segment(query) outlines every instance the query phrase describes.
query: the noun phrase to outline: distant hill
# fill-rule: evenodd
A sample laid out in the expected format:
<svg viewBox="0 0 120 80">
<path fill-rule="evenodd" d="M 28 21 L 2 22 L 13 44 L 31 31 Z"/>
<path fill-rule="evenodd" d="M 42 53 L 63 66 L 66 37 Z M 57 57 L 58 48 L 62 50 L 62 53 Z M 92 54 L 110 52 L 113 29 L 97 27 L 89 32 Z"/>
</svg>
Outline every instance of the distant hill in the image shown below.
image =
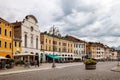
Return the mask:
<svg viewBox="0 0 120 80">
<path fill-rule="evenodd" d="M 117 50 L 120 50 L 120 46 L 116 47 L 111 47 Z"/>
</svg>

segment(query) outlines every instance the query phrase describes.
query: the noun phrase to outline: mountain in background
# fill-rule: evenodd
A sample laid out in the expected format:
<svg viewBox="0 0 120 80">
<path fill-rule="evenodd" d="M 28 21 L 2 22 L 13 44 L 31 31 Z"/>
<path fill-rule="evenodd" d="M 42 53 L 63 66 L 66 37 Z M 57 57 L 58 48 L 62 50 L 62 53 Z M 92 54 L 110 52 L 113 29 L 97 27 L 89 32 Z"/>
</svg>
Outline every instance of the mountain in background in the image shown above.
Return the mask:
<svg viewBox="0 0 120 80">
<path fill-rule="evenodd" d="M 111 47 L 117 50 L 120 50 L 120 46 L 116 47 L 112 46 L 114 47 Z"/>
</svg>

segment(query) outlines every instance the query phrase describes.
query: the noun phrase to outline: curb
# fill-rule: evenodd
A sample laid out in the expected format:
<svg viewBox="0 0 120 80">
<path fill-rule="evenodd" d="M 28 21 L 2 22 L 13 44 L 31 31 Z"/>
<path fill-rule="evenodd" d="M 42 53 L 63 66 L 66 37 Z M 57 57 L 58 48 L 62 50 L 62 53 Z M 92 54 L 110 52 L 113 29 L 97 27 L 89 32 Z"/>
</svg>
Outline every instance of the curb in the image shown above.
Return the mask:
<svg viewBox="0 0 120 80">
<path fill-rule="evenodd" d="M 59 69 L 69 67 L 81 65 L 83 64 L 76 64 L 74 65 L 69 65 L 63 66 L 59 66 L 55 68 L 48 67 L 46 68 L 40 68 L 34 69 L 24 70 L 20 70 L 8 72 L 4 72 L 0 73 L 0 76 L 5 75 L 18 73 L 29 72 L 33 71 L 37 71 L 40 70 L 38 71 L 44 70 L 57 69 Z"/>
</svg>

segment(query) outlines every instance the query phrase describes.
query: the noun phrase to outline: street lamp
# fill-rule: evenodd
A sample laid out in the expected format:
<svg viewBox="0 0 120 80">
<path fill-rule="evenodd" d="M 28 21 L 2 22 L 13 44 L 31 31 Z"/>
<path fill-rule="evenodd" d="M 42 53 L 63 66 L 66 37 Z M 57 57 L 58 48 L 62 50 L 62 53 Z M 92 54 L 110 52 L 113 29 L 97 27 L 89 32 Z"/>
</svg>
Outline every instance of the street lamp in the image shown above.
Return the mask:
<svg viewBox="0 0 120 80">
<path fill-rule="evenodd" d="M 53 24 L 53 55 L 54 56 L 54 51 L 55 49 L 54 42 L 54 38 L 55 28 Z M 52 69 L 53 68 L 55 68 L 56 67 L 55 62 L 55 61 L 54 57 L 53 57 Z"/>
</svg>

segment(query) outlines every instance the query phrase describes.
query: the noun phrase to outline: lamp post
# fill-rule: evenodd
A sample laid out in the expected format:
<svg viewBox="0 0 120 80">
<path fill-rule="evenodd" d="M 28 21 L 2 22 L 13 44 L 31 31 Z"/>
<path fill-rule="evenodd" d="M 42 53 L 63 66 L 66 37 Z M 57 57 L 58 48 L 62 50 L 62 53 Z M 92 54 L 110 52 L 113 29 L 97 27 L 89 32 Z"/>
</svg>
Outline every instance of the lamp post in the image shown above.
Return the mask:
<svg viewBox="0 0 120 80">
<path fill-rule="evenodd" d="M 54 41 L 54 36 L 55 28 L 53 24 L 53 57 L 54 55 L 54 48 L 55 50 Z M 53 58 L 52 68 L 55 68 L 56 67 L 55 63 L 55 59 Z"/>
</svg>

